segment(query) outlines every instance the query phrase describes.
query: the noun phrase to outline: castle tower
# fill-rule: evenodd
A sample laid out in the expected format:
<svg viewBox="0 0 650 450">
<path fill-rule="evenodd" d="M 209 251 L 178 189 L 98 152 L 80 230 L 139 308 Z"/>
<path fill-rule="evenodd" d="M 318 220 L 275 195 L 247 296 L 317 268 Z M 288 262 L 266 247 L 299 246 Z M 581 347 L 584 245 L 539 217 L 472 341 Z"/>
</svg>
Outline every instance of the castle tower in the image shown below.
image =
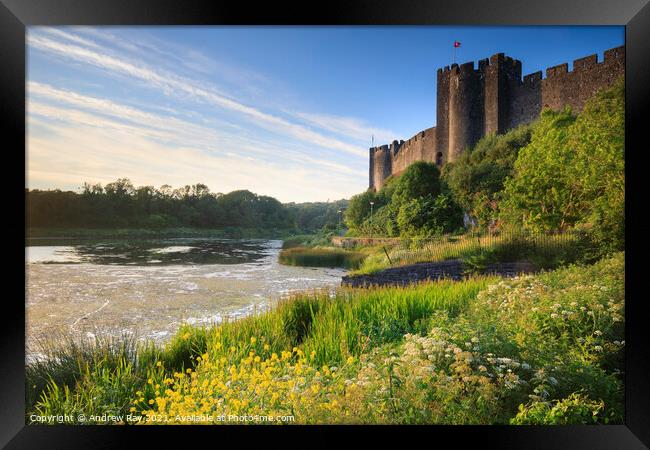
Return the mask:
<svg viewBox="0 0 650 450">
<path fill-rule="evenodd" d="M 441 164 L 447 161 L 445 157 L 447 153 L 448 143 L 449 115 L 449 92 L 450 70 L 449 66 L 437 70 L 437 88 L 436 111 L 436 134 L 435 138 L 437 152 L 441 153 L 439 158 Z"/>
<path fill-rule="evenodd" d="M 370 148 L 370 169 L 369 174 L 370 182 L 369 186 L 375 188 L 375 190 L 379 190 L 385 181 L 392 173 L 392 145 L 390 149 L 388 145 L 384 145 L 373 148 Z"/>
<path fill-rule="evenodd" d="M 454 162 L 467 146 L 472 145 L 480 138 L 483 130 L 483 108 L 482 81 L 478 72 L 474 70 L 472 61 L 459 66 L 455 64 L 451 67 L 449 82 L 449 121 L 448 144 L 448 162 Z"/>
<path fill-rule="evenodd" d="M 479 71 L 484 79 L 484 125 L 483 136 L 491 133 L 500 134 L 507 130 L 510 118 L 510 114 L 509 107 L 511 103 L 512 92 L 518 86 L 521 79 L 521 62 L 506 56 L 502 53 L 498 53 L 487 59 L 479 61 Z"/>
</svg>

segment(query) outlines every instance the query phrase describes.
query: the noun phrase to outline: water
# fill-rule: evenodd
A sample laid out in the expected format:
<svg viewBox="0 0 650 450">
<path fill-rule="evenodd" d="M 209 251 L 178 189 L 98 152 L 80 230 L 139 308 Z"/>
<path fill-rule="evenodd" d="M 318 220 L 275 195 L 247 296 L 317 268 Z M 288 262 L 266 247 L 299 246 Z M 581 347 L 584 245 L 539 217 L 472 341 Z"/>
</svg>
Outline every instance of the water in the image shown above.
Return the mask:
<svg viewBox="0 0 650 450">
<path fill-rule="evenodd" d="M 182 239 L 78 241 L 33 239 L 26 242 L 26 342 L 29 356 L 38 355 L 38 343 L 44 339 L 55 339 L 65 334 L 77 337 L 93 338 L 99 335 L 112 336 L 132 334 L 142 339 L 164 342 L 184 323 L 203 325 L 218 323 L 224 319 L 241 317 L 267 308 L 292 291 L 317 288 L 335 288 L 346 271 L 342 269 L 306 268 L 279 265 L 277 261 L 282 241 L 270 240 Z"/>
</svg>

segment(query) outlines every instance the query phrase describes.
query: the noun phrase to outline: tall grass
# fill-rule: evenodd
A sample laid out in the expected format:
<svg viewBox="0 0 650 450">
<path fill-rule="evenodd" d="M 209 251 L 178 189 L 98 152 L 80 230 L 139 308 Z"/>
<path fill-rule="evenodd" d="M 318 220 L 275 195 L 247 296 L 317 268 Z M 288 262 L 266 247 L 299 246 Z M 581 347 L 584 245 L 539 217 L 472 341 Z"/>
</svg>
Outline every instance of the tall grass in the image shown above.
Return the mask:
<svg viewBox="0 0 650 450">
<path fill-rule="evenodd" d="M 314 358 L 317 364 L 325 364 L 340 363 L 350 356 L 359 356 L 362 352 L 385 343 L 400 340 L 405 333 L 419 332 L 426 328 L 424 320 L 437 310 L 445 310 L 453 317 L 466 307 L 471 299 L 494 278 L 483 277 L 469 280 L 464 283 L 458 283 L 448 280 L 419 284 L 408 289 L 398 288 L 373 288 L 361 291 L 351 289 L 339 291 L 333 302 L 328 303 L 326 308 L 322 308 L 314 318 L 311 331 L 304 343 L 304 349 L 307 354 L 314 352 Z"/>
<path fill-rule="evenodd" d="M 334 248 L 314 247 L 316 248 L 300 247 L 294 247 L 280 251 L 279 262 L 286 265 L 314 267 L 341 267 L 349 269 L 354 269 L 359 267 L 366 255 L 364 253 Z"/>
<path fill-rule="evenodd" d="M 468 234 L 456 236 L 448 235 L 434 238 L 406 239 L 399 243 L 372 253 L 364 262 L 355 273 L 360 274 L 368 274 L 390 267 L 426 262 L 433 262 L 454 259 L 461 259 L 468 263 L 515 262 L 524 260 L 532 263 L 539 268 L 547 269 L 578 261 L 585 253 L 586 243 L 582 235 L 570 232 L 550 234 L 514 231 L 491 234 Z"/>
</svg>

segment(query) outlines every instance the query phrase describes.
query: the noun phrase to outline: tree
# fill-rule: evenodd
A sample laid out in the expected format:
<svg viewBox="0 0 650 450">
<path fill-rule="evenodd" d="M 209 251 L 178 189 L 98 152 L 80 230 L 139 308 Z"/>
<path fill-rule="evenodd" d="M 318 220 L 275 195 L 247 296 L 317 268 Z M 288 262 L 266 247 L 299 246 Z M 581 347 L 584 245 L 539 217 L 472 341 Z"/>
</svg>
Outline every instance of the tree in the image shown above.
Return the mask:
<svg viewBox="0 0 650 450">
<path fill-rule="evenodd" d="M 476 219 L 480 227 L 485 228 L 495 221 L 498 217 L 500 194 L 504 187 L 505 180 L 512 175 L 514 165 L 520 149 L 529 144 L 532 131 L 532 125 L 523 125 L 502 135 L 491 134 L 484 137 L 472 148 L 462 153 L 457 161 L 446 164 L 443 168 L 441 178 L 448 185 L 457 201 L 470 215 Z"/>
<path fill-rule="evenodd" d="M 384 198 L 373 191 L 368 190 L 364 192 L 356 195 L 351 198 L 347 209 L 345 212 L 345 224 L 352 230 L 358 230 L 366 219 L 371 215 L 371 207 L 370 202 L 374 203 L 372 210 L 377 210 L 383 205 Z"/>
<path fill-rule="evenodd" d="M 600 247 L 606 250 L 622 249 L 624 244 L 624 86 L 622 78 L 613 87 L 601 91 L 587 102 L 583 110 L 576 119 L 567 109 L 560 112 L 545 111 L 535 126 L 530 144 L 521 150 L 515 164 L 513 177 L 506 182 L 502 212 L 503 219 L 536 230 L 559 230 L 577 226 L 587 229 Z"/>
<path fill-rule="evenodd" d="M 413 199 L 424 197 L 434 197 L 441 193 L 440 173 L 439 169 L 434 164 L 422 161 L 418 161 L 410 165 L 400 177 L 394 183 L 394 187 L 391 182 L 392 195 L 391 198 L 391 203 L 398 207 L 408 202 Z"/>
<path fill-rule="evenodd" d="M 400 231 L 400 235 L 404 237 L 429 237 L 455 231 L 463 226 L 463 213 L 462 209 L 454 200 L 450 194 L 441 194 L 435 197 L 431 196 L 414 198 L 402 204 L 397 215 L 397 222 Z"/>
<path fill-rule="evenodd" d="M 507 222 L 521 224 L 526 228 L 538 231 L 545 231 L 565 229 L 576 222 L 579 213 L 571 187 L 572 181 L 567 178 L 568 173 L 566 168 L 572 165 L 574 156 L 566 146 L 568 134 L 575 117 L 568 107 L 559 112 L 544 110 L 535 126 L 530 143 L 520 151 L 514 166 L 514 176 L 505 183 L 503 210 L 502 216 Z"/>
</svg>

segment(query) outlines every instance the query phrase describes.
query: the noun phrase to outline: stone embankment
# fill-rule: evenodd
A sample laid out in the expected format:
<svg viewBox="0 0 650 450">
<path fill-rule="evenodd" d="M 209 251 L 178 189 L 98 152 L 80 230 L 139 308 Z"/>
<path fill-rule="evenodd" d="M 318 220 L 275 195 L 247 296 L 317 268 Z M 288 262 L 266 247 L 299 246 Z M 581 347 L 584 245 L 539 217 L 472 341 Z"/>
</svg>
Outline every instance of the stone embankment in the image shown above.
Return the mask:
<svg viewBox="0 0 650 450">
<path fill-rule="evenodd" d="M 464 279 L 467 275 L 467 269 L 461 260 L 450 260 L 446 261 L 427 263 L 421 263 L 410 265 L 390 268 L 368 275 L 343 276 L 341 286 L 357 287 L 382 286 L 403 286 L 424 281 L 446 278 L 457 280 Z M 505 277 L 513 277 L 521 274 L 534 272 L 535 268 L 532 264 L 525 262 L 515 262 L 513 263 L 501 263 L 489 264 L 482 273 L 487 274 L 499 275 Z"/>
</svg>

